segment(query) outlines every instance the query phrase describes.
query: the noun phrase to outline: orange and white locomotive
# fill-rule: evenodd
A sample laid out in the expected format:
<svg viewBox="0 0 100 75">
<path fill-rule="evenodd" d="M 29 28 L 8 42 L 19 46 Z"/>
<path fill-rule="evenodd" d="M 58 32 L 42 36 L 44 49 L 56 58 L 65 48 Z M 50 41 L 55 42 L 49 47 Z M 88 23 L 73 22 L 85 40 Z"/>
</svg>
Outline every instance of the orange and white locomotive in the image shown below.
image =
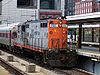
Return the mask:
<svg viewBox="0 0 100 75">
<path fill-rule="evenodd" d="M 49 39 L 48 44 L 48 48 L 50 49 L 54 49 L 52 48 L 57 49 L 61 49 L 59 50 L 63 49 L 66 49 L 67 47 L 67 41 L 68 29 L 67 24 L 69 23 L 65 20 L 50 20 L 48 23 L 48 41 Z"/>
<path fill-rule="evenodd" d="M 15 24 L 6 26 L 6 24 L 4 27 L 0 27 L 0 34 L 2 33 L 3 36 L 1 37 L 0 35 L 0 43 L 2 48 L 2 46 L 5 47 L 3 46 L 10 48 L 10 50 L 16 53 L 25 54 L 26 54 L 26 52 L 30 53 L 29 57 L 31 55 L 33 55 L 36 60 L 42 61 L 50 65 L 51 66 L 64 66 L 71 67 L 75 65 L 76 60 L 75 55 L 76 55 L 74 51 L 71 50 L 71 51 L 67 49 L 68 32 L 68 28 L 67 26 L 68 22 L 67 20 L 63 20 L 59 19 L 55 20 L 54 19 L 52 20 L 35 20 L 29 21 L 22 23 L 17 23 L 17 25 Z M 4 40 L 7 39 L 8 43 L 7 43 L 1 41 Z M 9 30 L 6 30 L 7 29 Z M 7 34 L 8 33 L 10 34 Z"/>
</svg>

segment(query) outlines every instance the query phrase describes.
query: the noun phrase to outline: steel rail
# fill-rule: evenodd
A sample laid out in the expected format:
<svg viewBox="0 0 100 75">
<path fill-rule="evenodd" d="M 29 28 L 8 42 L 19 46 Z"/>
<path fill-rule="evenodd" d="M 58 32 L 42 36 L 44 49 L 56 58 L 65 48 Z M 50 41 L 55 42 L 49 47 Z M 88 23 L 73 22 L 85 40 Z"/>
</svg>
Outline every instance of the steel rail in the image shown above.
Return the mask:
<svg viewBox="0 0 100 75">
<path fill-rule="evenodd" d="M 28 74 L 20 70 L 14 66 L 10 64 L 6 61 L 1 58 L 0 59 L 0 65 L 7 69 L 11 74 L 18 75 L 28 75 Z"/>
<path fill-rule="evenodd" d="M 73 68 L 69 70 L 56 69 L 55 68 L 55 72 L 62 73 L 64 75 L 94 75 L 94 74 L 80 69 L 74 68 Z M 69 73 L 69 71 L 70 71 L 70 72 Z"/>
</svg>

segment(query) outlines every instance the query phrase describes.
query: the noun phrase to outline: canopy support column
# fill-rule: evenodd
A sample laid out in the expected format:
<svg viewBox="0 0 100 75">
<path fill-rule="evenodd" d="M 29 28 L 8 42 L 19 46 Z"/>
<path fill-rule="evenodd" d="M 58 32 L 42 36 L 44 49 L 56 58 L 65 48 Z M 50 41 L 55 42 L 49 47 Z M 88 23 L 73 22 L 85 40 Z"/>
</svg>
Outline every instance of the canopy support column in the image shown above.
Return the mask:
<svg viewBox="0 0 100 75">
<path fill-rule="evenodd" d="M 79 26 L 79 31 L 78 42 L 78 48 L 82 48 L 82 38 L 81 40 L 82 36 L 82 23 L 80 23 Z"/>
<path fill-rule="evenodd" d="M 100 51 L 100 26 L 99 28 L 99 53 Z M 100 24 L 99 23 L 99 25 L 100 25 Z"/>
</svg>

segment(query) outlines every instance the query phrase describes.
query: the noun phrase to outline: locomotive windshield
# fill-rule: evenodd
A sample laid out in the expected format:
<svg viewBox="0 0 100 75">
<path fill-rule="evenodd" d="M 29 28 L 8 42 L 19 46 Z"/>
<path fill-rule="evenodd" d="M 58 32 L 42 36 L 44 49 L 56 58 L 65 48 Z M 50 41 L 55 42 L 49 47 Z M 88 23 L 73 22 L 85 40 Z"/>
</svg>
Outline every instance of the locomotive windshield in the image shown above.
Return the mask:
<svg viewBox="0 0 100 75">
<path fill-rule="evenodd" d="M 67 27 L 67 24 L 62 24 L 62 27 Z"/>
<path fill-rule="evenodd" d="M 50 24 L 50 27 L 54 27 L 54 28 L 59 26 L 57 25 L 59 24 Z"/>
</svg>

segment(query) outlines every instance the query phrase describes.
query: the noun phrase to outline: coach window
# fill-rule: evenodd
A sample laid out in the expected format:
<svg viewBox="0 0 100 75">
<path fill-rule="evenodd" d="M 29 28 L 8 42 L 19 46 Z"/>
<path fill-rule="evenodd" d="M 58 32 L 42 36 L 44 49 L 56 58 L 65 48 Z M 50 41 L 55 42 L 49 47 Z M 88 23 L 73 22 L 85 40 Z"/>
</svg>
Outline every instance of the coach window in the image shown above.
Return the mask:
<svg viewBox="0 0 100 75">
<path fill-rule="evenodd" d="M 3 34 L 2 32 L 2 37 L 4 37 Z"/>
<path fill-rule="evenodd" d="M 6 38 L 6 33 L 4 33 L 4 37 Z"/>
<path fill-rule="evenodd" d="M 4 37 L 4 33 L 2 33 L 2 37 Z"/>
<path fill-rule="evenodd" d="M 5 37 L 4 34 L 3 32 L 3 37 Z"/>
<path fill-rule="evenodd" d="M 8 38 L 8 33 L 6 33 L 6 38 Z"/>
<path fill-rule="evenodd" d="M 0 33 L 0 37 L 2 37 L 2 33 Z"/>
<path fill-rule="evenodd" d="M 2 37 L 4 37 L 3 33 L 2 32 Z"/>
<path fill-rule="evenodd" d="M 2 33 L 0 33 L 1 38 L 2 37 Z"/>
</svg>

